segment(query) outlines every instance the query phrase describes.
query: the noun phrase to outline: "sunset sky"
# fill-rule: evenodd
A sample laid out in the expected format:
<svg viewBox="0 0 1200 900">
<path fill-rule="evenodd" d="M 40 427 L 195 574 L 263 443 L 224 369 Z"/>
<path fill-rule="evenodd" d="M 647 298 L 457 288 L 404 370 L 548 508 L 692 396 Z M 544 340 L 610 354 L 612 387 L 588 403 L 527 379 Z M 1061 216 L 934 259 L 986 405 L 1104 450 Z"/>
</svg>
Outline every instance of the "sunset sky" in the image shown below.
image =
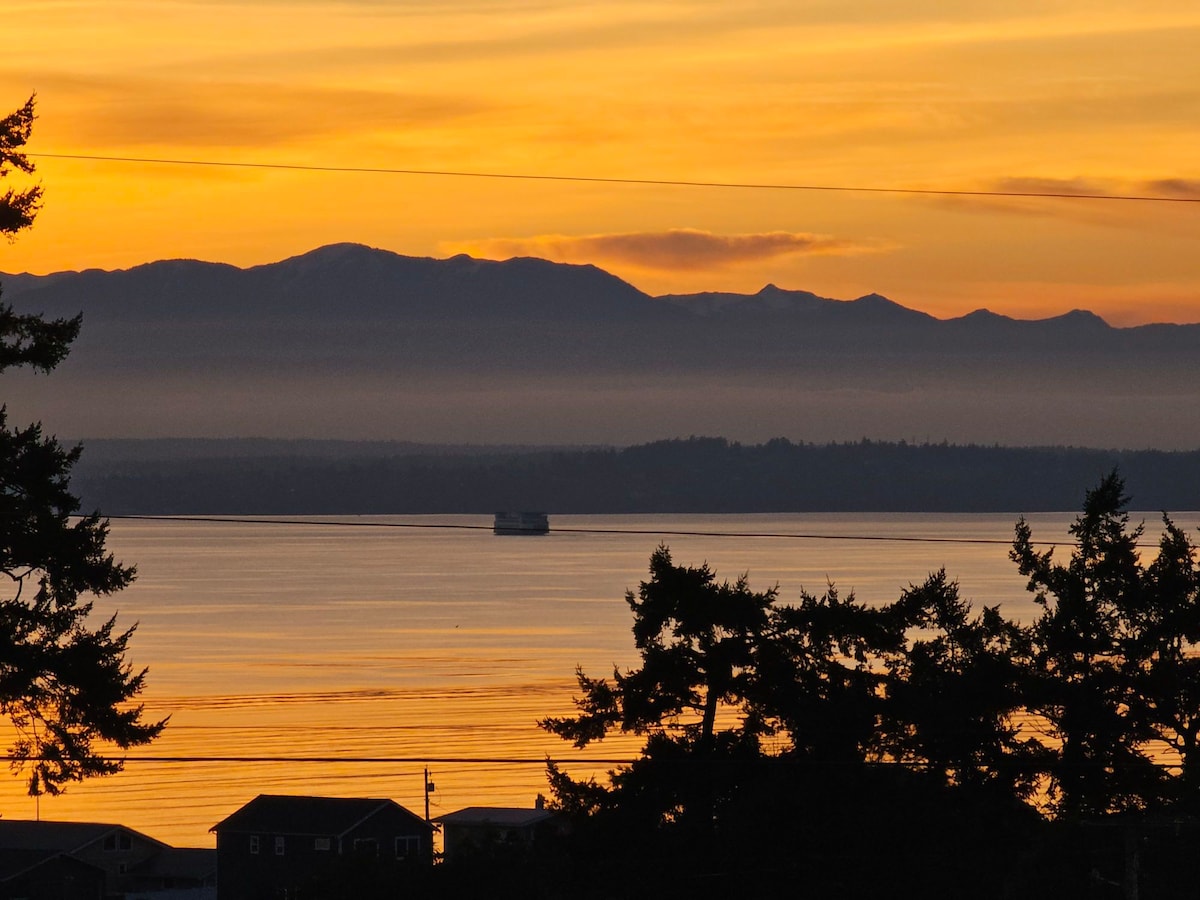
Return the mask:
<svg viewBox="0 0 1200 900">
<path fill-rule="evenodd" d="M 11 111 L 36 90 L 39 115 L 30 153 L 497 174 L 886 188 L 1114 193 L 1200 199 L 1200 7 L 1192 0 L 859 1 L 807 0 L 571 0 L 126 0 L 8 0 L 0 106 Z M 983 307 L 1025 318 L 1089 307 L 1115 324 L 1200 321 L 1200 204 L 964 197 L 718 187 L 691 187 L 91 161 L 37 158 L 47 202 L 34 228 L 0 250 L 0 272 L 119 268 L 173 256 L 247 265 L 270 262 L 332 242 L 353 241 L 413 255 L 537 256 L 602 266 L 651 293 L 758 289 L 768 282 L 845 299 L 872 291 L 943 317 Z"/>
</svg>

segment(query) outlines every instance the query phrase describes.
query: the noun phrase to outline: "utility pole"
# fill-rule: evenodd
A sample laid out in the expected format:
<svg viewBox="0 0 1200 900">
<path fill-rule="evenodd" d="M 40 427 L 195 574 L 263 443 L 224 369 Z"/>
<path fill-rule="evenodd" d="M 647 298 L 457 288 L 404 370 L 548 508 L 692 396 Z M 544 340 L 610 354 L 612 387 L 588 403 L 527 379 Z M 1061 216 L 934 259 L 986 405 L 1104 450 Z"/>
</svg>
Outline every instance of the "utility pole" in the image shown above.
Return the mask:
<svg viewBox="0 0 1200 900">
<path fill-rule="evenodd" d="M 425 820 L 426 824 L 431 824 L 430 813 L 430 794 L 435 791 L 435 785 L 430 779 L 429 768 L 424 768 L 424 792 Z"/>
<path fill-rule="evenodd" d="M 435 829 L 431 822 L 430 811 L 430 794 L 435 791 L 435 786 L 430 777 L 429 769 L 425 767 L 423 774 L 424 801 L 425 811 L 425 822 L 429 829 L 429 846 L 427 851 L 427 861 L 431 866 L 436 860 L 436 856 L 432 836 Z"/>
</svg>

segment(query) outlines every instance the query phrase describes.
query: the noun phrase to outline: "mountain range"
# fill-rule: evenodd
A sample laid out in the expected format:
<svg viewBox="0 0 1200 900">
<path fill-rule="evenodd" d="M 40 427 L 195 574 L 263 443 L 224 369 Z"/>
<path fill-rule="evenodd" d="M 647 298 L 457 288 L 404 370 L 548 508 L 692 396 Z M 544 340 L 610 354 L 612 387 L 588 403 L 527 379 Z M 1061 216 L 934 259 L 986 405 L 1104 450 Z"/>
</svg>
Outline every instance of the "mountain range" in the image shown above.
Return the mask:
<svg viewBox="0 0 1200 900">
<path fill-rule="evenodd" d="M 51 376 L 6 372 L 3 392 L 14 419 L 40 418 L 53 430 L 76 437 L 250 436 L 495 443 L 627 443 L 703 432 L 754 441 L 780 435 L 795 440 L 904 439 L 989 443 L 1185 449 L 1200 447 L 1200 325 L 1153 325 L 1117 329 L 1085 310 L 1040 320 L 1016 320 L 983 310 L 945 321 L 875 294 L 844 301 L 769 285 L 754 294 L 708 293 L 652 297 L 602 269 L 530 259 L 414 258 L 353 244 L 336 244 L 272 264 L 246 268 L 188 260 L 158 261 L 126 270 L 0 275 L 4 301 L 19 310 L 65 317 L 83 311 L 84 328 L 68 360 Z"/>
</svg>

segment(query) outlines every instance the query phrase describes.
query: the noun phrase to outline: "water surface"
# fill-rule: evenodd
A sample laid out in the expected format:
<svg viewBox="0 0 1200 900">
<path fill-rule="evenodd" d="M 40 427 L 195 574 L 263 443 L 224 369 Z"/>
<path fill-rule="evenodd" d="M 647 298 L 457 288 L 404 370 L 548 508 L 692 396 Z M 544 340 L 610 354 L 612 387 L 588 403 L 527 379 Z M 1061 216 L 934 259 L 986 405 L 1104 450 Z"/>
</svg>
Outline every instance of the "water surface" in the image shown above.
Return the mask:
<svg viewBox="0 0 1200 900">
<path fill-rule="evenodd" d="M 150 669 L 144 698 L 151 717 L 171 716 L 171 726 L 154 745 L 135 750 L 124 774 L 71 787 L 62 798 L 41 798 L 41 817 L 120 822 L 177 845 L 212 846 L 210 827 L 260 792 L 387 797 L 423 814 L 422 771 L 427 763 L 437 786 L 430 810 L 434 816 L 470 805 L 530 806 L 545 786 L 543 758 L 626 758 L 637 742 L 610 740 L 579 753 L 536 727 L 538 718 L 570 711 L 575 666 L 599 676 L 636 663 L 624 593 L 645 577 L 649 555 L 660 542 L 668 544 L 677 564 L 709 563 L 723 579 L 747 573 L 755 590 L 778 584 L 782 602 L 796 599 L 801 588 L 819 594 L 829 582 L 871 604 L 887 603 L 940 567 L 959 581 L 962 596 L 1028 619 L 1035 607 L 1007 553 L 1014 517 L 991 514 L 800 514 L 745 516 L 558 516 L 546 537 L 495 537 L 482 517 L 374 517 L 292 524 L 114 520 L 109 547 L 140 573 L 132 588 L 97 603 L 97 615 L 119 610 L 121 623 L 140 625 L 131 643 L 130 661 Z M 3 782 L 3 815 L 32 819 L 36 808 L 15 778 Z M 1064 541 L 1071 514 L 1031 515 L 1035 538 Z M 322 762 L 137 761 L 145 757 L 322 757 Z M 877 538 L 962 538 L 999 544 L 863 540 Z M 602 776 L 611 762 L 575 762 L 569 771 Z M 385 527 L 399 524 L 473 526 L 477 528 Z M 1200 515 L 1176 518 L 1189 528 Z M 356 762 L 364 757 L 412 761 Z"/>
</svg>

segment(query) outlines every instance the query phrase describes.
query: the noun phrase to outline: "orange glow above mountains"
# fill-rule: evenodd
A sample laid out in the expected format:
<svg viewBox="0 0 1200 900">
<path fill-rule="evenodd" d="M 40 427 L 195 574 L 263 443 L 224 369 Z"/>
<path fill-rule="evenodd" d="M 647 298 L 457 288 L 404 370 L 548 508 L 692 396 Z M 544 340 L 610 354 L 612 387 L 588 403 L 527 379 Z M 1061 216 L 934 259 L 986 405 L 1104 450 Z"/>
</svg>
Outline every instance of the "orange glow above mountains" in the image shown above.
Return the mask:
<svg viewBox="0 0 1200 900">
<path fill-rule="evenodd" d="M 509 0 L 382 3 L 365 0 L 113 0 L 19 0 L 6 6 L 0 106 L 11 110 L 37 90 L 39 113 L 31 153 L 285 165 L 820 186 L 1141 194 L 1200 200 L 1200 171 L 1195 158 L 1200 97 L 1200 9 L 1182 1 L 999 3 L 868 2 L 850 5 L 762 0 L 735 5 L 713 1 L 528 4 Z M 47 204 L 34 229 L 0 251 L 0 272 L 126 267 L 158 258 L 195 257 L 244 265 L 272 261 L 334 241 L 357 241 L 408 254 L 536 255 L 603 266 L 651 293 L 757 289 L 767 282 L 842 298 L 875 291 L 943 317 L 985 306 L 1013 316 L 1044 316 L 1086 306 L 1116 324 L 1200 321 L 1200 204 L 938 196 L 592 183 L 119 162 L 39 157 Z"/>
</svg>

